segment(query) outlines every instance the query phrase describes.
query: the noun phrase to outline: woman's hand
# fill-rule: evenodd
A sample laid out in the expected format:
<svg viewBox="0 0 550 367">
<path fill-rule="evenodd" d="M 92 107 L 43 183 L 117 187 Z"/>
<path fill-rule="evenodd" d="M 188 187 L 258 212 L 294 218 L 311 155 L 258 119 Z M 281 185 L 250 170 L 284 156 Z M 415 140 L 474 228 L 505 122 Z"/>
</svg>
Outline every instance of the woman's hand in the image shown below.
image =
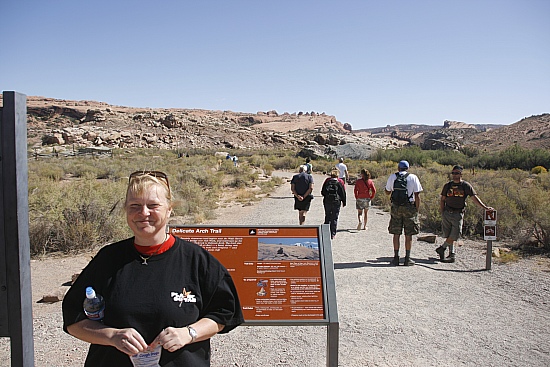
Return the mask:
<svg viewBox="0 0 550 367">
<path fill-rule="evenodd" d="M 174 352 L 179 349 L 192 342 L 192 338 L 190 334 L 189 335 L 189 330 L 185 327 L 182 328 L 168 327 L 160 332 L 158 336 L 155 339 L 152 345 L 160 344 L 166 350 L 170 352 Z"/>
<path fill-rule="evenodd" d="M 131 328 L 117 330 L 112 337 L 112 343 L 116 348 L 122 352 L 131 356 L 144 351 L 149 347 L 141 335 L 135 329 Z"/>
</svg>

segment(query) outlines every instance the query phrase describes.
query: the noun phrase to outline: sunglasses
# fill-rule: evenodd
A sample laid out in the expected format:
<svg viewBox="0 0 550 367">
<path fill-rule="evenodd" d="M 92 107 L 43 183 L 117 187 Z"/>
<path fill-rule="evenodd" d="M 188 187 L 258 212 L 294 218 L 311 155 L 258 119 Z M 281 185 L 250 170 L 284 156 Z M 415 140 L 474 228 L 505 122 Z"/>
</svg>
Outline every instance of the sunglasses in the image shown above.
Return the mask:
<svg viewBox="0 0 550 367">
<path fill-rule="evenodd" d="M 459 175 L 462 173 L 460 172 L 451 172 L 452 175 Z"/>
<path fill-rule="evenodd" d="M 164 173 L 160 171 L 137 171 L 132 173 L 129 177 L 129 181 L 130 181 L 135 178 L 143 176 L 150 176 L 164 180 L 169 190 L 170 188 L 169 182 L 168 180 L 168 176 Z"/>
</svg>

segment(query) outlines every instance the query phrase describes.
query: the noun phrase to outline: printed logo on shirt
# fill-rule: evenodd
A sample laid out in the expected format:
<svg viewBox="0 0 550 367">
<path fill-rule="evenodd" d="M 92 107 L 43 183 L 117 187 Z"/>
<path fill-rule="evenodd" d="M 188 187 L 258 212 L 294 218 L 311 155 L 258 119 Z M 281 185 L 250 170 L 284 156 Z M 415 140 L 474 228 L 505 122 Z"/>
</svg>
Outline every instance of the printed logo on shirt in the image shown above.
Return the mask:
<svg viewBox="0 0 550 367">
<path fill-rule="evenodd" d="M 182 291 L 182 293 L 175 292 L 171 292 L 171 297 L 175 302 L 179 302 L 179 307 L 181 307 L 182 303 L 196 303 L 196 300 L 195 295 L 191 294 L 191 291 L 186 291 L 186 290 L 185 286 Z"/>
<path fill-rule="evenodd" d="M 449 197 L 464 197 L 465 194 L 464 189 L 462 186 L 463 185 L 452 185 L 449 189 L 446 196 Z"/>
</svg>

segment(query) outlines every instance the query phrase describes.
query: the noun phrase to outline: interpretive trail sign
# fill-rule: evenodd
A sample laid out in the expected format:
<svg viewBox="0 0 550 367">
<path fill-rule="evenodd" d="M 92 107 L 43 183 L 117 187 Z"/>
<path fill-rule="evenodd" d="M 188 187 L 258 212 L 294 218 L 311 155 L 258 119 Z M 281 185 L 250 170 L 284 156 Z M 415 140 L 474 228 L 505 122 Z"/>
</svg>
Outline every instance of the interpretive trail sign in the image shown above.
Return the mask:
<svg viewBox="0 0 550 367">
<path fill-rule="evenodd" d="M 328 325 L 327 350 L 327 366 L 337 366 L 338 350 L 338 322 L 331 243 L 328 225 L 319 226 L 185 226 L 169 226 L 169 232 L 173 235 L 197 244 L 206 249 L 228 269 L 236 286 L 246 325 Z"/>
</svg>

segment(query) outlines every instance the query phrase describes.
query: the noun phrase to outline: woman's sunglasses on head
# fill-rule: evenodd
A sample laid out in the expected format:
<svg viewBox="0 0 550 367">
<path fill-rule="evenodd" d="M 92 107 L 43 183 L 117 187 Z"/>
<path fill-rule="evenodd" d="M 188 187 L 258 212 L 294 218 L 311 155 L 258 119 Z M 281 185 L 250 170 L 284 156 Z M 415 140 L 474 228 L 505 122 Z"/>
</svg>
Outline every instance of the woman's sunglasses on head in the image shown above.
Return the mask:
<svg viewBox="0 0 550 367">
<path fill-rule="evenodd" d="M 137 177 L 146 176 L 150 176 L 155 177 L 161 179 L 165 181 L 169 189 L 170 187 L 168 177 L 164 172 L 158 171 L 135 171 L 137 172 L 133 172 L 129 177 L 130 182 L 133 179 Z"/>
</svg>

